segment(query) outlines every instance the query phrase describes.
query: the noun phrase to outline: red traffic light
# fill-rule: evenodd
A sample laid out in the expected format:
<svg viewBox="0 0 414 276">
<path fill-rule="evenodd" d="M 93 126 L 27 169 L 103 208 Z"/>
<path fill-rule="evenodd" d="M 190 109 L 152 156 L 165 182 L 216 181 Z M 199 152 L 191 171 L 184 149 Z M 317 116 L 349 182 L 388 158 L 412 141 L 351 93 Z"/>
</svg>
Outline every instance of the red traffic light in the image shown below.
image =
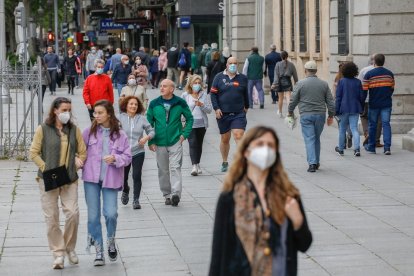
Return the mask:
<svg viewBox="0 0 414 276">
<path fill-rule="evenodd" d="M 54 32 L 49 32 L 47 38 L 48 36 L 48 40 L 50 41 L 54 41 L 55 37 L 53 33 Z"/>
</svg>

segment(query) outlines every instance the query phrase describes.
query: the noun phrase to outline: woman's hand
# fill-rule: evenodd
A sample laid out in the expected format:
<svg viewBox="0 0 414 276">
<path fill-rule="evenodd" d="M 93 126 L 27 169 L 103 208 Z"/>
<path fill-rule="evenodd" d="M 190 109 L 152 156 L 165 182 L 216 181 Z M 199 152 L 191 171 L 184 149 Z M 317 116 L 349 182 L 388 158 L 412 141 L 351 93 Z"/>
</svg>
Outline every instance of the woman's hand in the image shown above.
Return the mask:
<svg viewBox="0 0 414 276">
<path fill-rule="evenodd" d="M 202 101 L 197 100 L 195 101 L 195 105 L 201 107 L 205 105 L 201 102 Z"/>
<path fill-rule="evenodd" d="M 84 163 L 80 158 L 76 157 L 75 156 L 75 161 L 76 169 L 79 169 L 83 167 Z"/>
<path fill-rule="evenodd" d="M 103 159 L 107 164 L 111 164 L 115 162 L 115 160 L 116 160 L 114 155 L 107 155 L 103 157 Z"/>
<path fill-rule="evenodd" d="M 289 219 L 292 221 L 294 230 L 296 231 L 297 230 L 301 227 L 303 223 L 303 219 L 304 219 L 300 209 L 299 204 L 296 199 L 289 197 L 287 197 L 285 207 L 285 211 Z"/>
<path fill-rule="evenodd" d="M 138 142 L 140 146 L 144 146 L 149 139 L 149 136 L 144 136 L 146 137 L 142 137 Z"/>
</svg>

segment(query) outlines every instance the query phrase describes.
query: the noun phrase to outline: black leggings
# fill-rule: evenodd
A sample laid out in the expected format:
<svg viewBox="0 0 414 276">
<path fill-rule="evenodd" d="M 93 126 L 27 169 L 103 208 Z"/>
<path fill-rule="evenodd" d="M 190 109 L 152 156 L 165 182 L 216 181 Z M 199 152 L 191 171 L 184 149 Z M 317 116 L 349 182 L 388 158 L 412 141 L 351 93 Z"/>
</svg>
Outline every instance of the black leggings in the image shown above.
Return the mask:
<svg viewBox="0 0 414 276">
<path fill-rule="evenodd" d="M 190 154 L 190 157 L 193 165 L 195 164 L 199 164 L 201 159 L 203 142 L 206 131 L 206 130 L 205 126 L 201 128 L 193 128 L 188 138 Z"/>
<path fill-rule="evenodd" d="M 73 91 L 75 87 L 75 75 L 68 75 L 67 77 L 68 89 L 68 93 L 73 93 Z"/>
<path fill-rule="evenodd" d="M 142 183 L 141 177 L 142 175 L 142 169 L 145 157 L 145 153 L 141 153 L 132 157 L 132 163 L 129 165 L 124 168 L 124 185 L 123 192 L 128 193 L 129 193 L 130 189 L 129 185 L 128 184 L 129 172 L 132 164 L 132 174 L 134 186 L 134 199 L 139 199 L 141 191 Z"/>
</svg>

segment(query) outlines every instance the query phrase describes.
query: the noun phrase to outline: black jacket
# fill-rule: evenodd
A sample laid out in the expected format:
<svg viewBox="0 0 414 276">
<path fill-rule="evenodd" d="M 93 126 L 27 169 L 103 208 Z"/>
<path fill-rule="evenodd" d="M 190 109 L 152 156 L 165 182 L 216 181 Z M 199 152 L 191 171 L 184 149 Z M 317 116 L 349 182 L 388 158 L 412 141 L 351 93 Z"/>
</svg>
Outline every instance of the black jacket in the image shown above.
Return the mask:
<svg viewBox="0 0 414 276">
<path fill-rule="evenodd" d="M 178 49 L 172 50 L 171 49 L 167 51 L 167 68 L 177 68 L 177 65 L 179 57 L 179 51 Z"/>
<path fill-rule="evenodd" d="M 209 276 L 248 276 L 251 272 L 250 265 L 244 250 L 238 250 L 243 248 L 239 239 L 236 233 L 234 218 L 234 207 L 233 192 L 225 192 L 220 195 L 217 206 L 215 218 L 213 237 L 212 254 L 210 266 Z M 309 228 L 301 201 L 297 199 L 304 218 L 301 228 L 294 232 L 292 221 L 288 220 L 287 238 L 286 243 L 287 247 L 286 268 L 286 272 L 288 276 L 297 276 L 297 251 L 305 252 L 310 246 L 312 242 L 312 235 Z"/>
</svg>

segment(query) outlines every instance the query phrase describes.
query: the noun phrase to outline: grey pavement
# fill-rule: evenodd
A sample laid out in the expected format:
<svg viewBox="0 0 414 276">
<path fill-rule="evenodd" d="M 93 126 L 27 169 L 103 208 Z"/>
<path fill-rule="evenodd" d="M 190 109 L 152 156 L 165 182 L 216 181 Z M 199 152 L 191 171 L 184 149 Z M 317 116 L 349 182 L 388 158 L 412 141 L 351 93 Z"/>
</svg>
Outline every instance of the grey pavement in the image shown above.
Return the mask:
<svg viewBox="0 0 414 276">
<path fill-rule="evenodd" d="M 82 183 L 79 183 L 79 202 L 81 215 L 77 248 L 81 264 L 73 266 L 67 263 L 64 270 L 56 271 L 51 270 L 52 258 L 47 245 L 45 224 L 40 205 L 39 191 L 35 179 L 36 167 L 32 162 L 0 161 L 0 275 L 178 275 L 207 275 L 209 265 L 215 205 L 221 188 L 224 174 L 220 172 L 219 134 L 213 114 L 210 118 L 211 125 L 207 132 L 201 165 L 204 173 L 196 177 L 189 176 L 191 164 L 186 143 L 183 167 L 183 188 L 182 201 L 177 209 L 165 205 L 157 182 L 157 170 L 154 153 L 147 151 L 143 174 L 143 192 L 141 198 L 142 210 L 133 210 L 130 203 L 126 206 L 119 204 L 119 217 L 117 233 L 117 243 L 120 255 L 118 260 L 103 267 L 93 267 L 93 256 L 86 253 L 86 208 Z M 275 105 L 266 104 L 264 111 L 257 108 L 248 112 L 248 127 L 264 124 L 275 128 L 281 141 L 281 157 L 289 176 L 301 192 L 314 239 L 311 249 L 305 254 L 300 254 L 299 265 L 299 275 L 315 276 L 332 275 L 414 275 L 414 154 L 401 149 L 401 136 L 394 135 L 391 157 L 381 154 L 369 155 L 362 151 L 362 157 L 354 158 L 351 150 L 346 150 L 345 156 L 339 157 L 333 150 L 337 142 L 337 129 L 332 127 L 325 128 L 322 137 L 321 169 L 315 174 L 307 173 L 305 150 L 300 128 L 289 130 L 284 124 L 283 120 L 276 117 Z M 82 130 L 90 124 L 81 96 L 81 90 L 76 90 L 73 99 L 73 111 Z M 46 91 L 45 110 L 53 98 Z M 157 90 L 148 90 L 151 98 L 157 96 Z M 61 89 L 57 95 L 66 96 L 65 89 Z M 236 145 L 232 144 L 230 156 L 234 153 Z M 63 213 L 60 220 L 63 226 Z"/>
</svg>

